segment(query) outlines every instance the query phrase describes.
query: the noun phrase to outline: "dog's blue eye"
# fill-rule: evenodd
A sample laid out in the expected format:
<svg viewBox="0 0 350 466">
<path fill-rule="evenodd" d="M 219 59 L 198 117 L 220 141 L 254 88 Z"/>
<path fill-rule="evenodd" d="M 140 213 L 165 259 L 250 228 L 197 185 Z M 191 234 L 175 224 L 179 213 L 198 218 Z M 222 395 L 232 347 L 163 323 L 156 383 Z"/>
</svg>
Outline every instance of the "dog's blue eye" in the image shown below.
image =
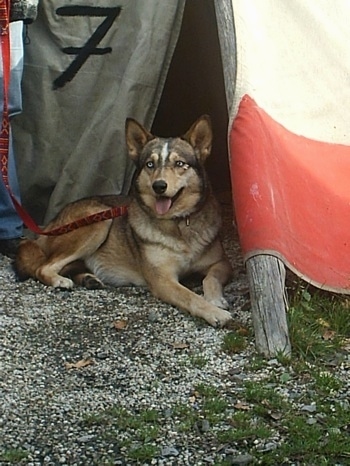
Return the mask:
<svg viewBox="0 0 350 466">
<path fill-rule="evenodd" d="M 176 166 L 179 167 L 184 167 L 185 164 L 186 163 L 180 160 L 179 160 L 177 161 L 176 162 Z"/>
<path fill-rule="evenodd" d="M 146 163 L 146 167 L 150 169 L 154 168 L 154 163 L 153 161 L 149 161 Z"/>
</svg>

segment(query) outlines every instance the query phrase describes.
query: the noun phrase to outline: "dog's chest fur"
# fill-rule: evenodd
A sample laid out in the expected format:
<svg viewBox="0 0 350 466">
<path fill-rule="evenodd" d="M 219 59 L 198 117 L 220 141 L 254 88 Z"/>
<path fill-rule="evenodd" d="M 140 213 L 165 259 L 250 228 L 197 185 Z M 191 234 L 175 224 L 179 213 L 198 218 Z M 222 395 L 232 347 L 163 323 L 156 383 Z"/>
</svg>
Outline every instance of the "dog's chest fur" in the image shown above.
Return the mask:
<svg viewBox="0 0 350 466">
<path fill-rule="evenodd" d="M 154 249 L 158 251 L 163 251 L 163 255 L 177 255 L 181 257 L 183 262 L 189 262 L 196 261 L 217 237 L 221 224 L 221 219 L 219 205 L 212 196 L 199 211 L 185 217 L 172 219 L 161 219 L 148 216 L 146 212 L 137 204 L 130 206 L 130 216 L 129 220 L 131 228 L 136 235 L 136 240 L 143 251 L 150 251 Z"/>
</svg>

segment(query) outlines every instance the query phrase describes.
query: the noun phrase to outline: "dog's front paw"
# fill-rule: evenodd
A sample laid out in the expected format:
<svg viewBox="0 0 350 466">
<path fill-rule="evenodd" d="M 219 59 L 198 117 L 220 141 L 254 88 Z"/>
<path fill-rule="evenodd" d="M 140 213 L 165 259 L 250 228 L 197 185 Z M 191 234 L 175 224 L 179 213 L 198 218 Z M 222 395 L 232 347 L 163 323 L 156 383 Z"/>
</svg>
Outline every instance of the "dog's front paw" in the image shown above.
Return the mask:
<svg viewBox="0 0 350 466">
<path fill-rule="evenodd" d="M 232 320 L 232 316 L 229 312 L 222 309 L 217 308 L 217 311 L 213 312 L 206 320 L 207 320 L 209 324 L 216 328 L 221 328 L 225 326 L 226 324 Z"/>
<path fill-rule="evenodd" d="M 71 289 L 75 286 L 74 285 L 73 281 L 68 278 L 59 276 L 53 280 L 52 285 L 52 286 L 56 288 Z"/>
</svg>

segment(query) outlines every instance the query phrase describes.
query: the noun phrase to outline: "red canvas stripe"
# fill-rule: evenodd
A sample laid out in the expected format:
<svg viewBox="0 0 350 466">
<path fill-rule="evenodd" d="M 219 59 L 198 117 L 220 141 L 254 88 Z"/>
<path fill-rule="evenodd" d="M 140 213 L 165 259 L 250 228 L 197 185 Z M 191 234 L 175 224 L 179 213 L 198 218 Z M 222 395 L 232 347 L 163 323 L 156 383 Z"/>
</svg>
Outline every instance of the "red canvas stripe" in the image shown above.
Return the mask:
<svg viewBox="0 0 350 466">
<path fill-rule="evenodd" d="M 267 253 L 281 257 L 291 269 L 308 281 L 322 288 L 350 294 L 350 231 L 349 227 L 350 209 L 350 146 L 320 142 L 294 134 L 274 120 L 247 95 L 242 100 L 230 134 L 231 172 L 233 189 L 232 193 L 241 245 L 246 258 L 255 255 Z"/>
</svg>

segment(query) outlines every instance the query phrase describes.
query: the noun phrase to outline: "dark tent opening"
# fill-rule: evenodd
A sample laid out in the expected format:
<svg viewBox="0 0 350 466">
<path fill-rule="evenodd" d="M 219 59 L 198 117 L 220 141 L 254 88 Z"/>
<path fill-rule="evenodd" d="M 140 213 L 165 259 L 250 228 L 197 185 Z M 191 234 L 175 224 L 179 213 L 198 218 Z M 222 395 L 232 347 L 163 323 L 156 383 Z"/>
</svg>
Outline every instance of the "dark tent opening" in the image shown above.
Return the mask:
<svg viewBox="0 0 350 466">
<path fill-rule="evenodd" d="M 162 136 L 182 135 L 201 114 L 209 114 L 212 120 L 214 137 L 212 154 L 207 162 L 207 166 L 214 190 L 218 192 L 230 190 L 230 183 L 227 142 L 228 117 L 221 55 L 214 3 L 210 0 L 191 0 L 186 3 L 180 35 L 174 53 L 159 105 L 152 128 L 154 134 Z"/>
</svg>

